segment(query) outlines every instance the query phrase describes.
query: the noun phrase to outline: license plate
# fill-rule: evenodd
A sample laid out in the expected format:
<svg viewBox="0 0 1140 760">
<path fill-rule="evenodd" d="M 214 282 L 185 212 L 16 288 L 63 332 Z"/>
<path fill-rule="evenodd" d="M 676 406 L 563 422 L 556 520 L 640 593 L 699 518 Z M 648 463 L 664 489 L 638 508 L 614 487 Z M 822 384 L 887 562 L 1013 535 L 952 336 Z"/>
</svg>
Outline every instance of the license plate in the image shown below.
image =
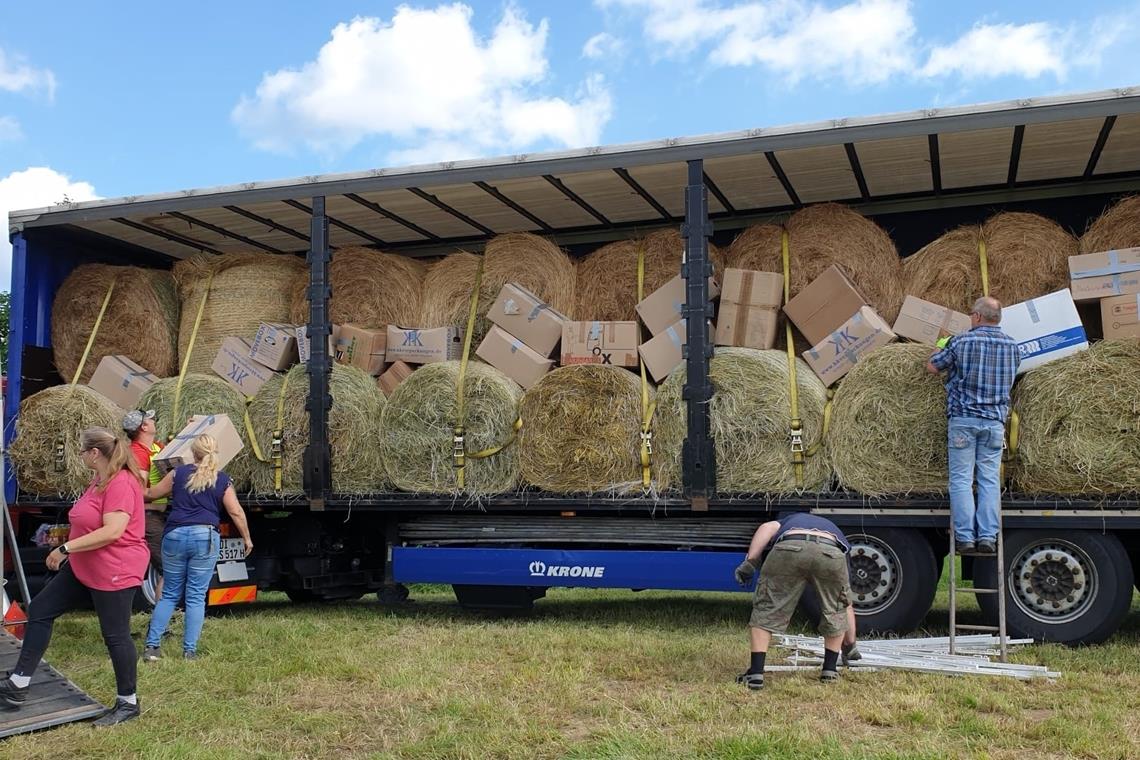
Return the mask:
<svg viewBox="0 0 1140 760">
<path fill-rule="evenodd" d="M 218 561 L 223 562 L 245 560 L 245 550 L 244 541 L 239 538 L 226 538 L 221 540 L 220 551 Z"/>
</svg>

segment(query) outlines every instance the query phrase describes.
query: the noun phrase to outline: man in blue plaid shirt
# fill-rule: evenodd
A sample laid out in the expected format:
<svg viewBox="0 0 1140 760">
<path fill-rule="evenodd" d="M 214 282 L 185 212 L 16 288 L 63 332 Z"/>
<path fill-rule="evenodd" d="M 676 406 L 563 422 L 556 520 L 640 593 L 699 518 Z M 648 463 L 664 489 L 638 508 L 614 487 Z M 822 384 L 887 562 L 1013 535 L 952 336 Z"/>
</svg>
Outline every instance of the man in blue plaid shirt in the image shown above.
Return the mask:
<svg viewBox="0 0 1140 760">
<path fill-rule="evenodd" d="M 1005 421 L 1009 411 L 1011 390 L 1020 360 L 1017 343 L 1000 330 L 1001 304 L 995 298 L 983 297 L 975 302 L 971 315 L 972 330 L 950 339 L 946 346 L 931 356 L 926 368 L 933 374 L 946 373 L 948 432 L 949 489 L 953 528 L 959 553 L 994 554 L 996 549 L 1000 504 L 1000 465 L 1004 441 Z M 977 483 L 977 500 L 975 508 L 974 487 L 975 471 Z"/>
</svg>

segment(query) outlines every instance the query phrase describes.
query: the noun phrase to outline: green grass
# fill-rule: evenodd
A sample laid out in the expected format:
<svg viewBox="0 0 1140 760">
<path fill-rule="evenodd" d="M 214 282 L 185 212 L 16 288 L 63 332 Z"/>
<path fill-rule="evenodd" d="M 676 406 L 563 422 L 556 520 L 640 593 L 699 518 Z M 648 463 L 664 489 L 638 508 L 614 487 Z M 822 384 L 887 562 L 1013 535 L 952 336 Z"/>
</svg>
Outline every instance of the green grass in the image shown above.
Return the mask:
<svg viewBox="0 0 1140 760">
<path fill-rule="evenodd" d="M 528 616 L 493 616 L 460 610 L 447 588 L 416 587 L 413 604 L 397 610 L 381 608 L 373 600 L 333 605 L 293 605 L 277 594 L 229 617 L 207 620 L 201 661 L 187 663 L 178 658 L 179 641 L 167 640 L 168 660 L 139 666 L 143 719 L 102 732 L 80 723 L 0 742 L 2 757 L 305 758 L 749 758 L 1140 757 L 1140 605 L 1136 605 L 1122 632 L 1104 646 L 1082 649 L 1040 646 L 1017 651 L 1017 661 L 1046 664 L 1064 673 L 1056 684 L 896 673 L 857 673 L 825 688 L 810 674 L 772 674 L 764 692 L 750 693 L 732 682 L 747 663 L 747 596 L 728 594 L 555 590 Z M 103 702 L 114 698 L 114 682 L 93 615 L 75 614 L 60 620 L 47 659 Z M 945 634 L 945 591 L 926 621 L 931 633 Z M 133 628 L 142 632 L 147 618 L 138 615 Z"/>
</svg>

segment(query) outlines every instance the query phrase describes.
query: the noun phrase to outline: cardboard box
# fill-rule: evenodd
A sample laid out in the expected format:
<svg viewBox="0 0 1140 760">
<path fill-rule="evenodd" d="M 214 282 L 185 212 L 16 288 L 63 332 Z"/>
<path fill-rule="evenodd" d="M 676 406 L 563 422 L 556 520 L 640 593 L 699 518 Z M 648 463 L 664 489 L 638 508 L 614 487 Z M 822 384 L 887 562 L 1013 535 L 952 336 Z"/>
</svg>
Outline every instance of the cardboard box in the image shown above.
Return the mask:
<svg viewBox="0 0 1140 760">
<path fill-rule="evenodd" d="M 769 349 L 774 346 L 777 332 L 778 320 L 778 312 L 773 308 L 740 304 L 724 300 L 723 296 L 719 307 L 715 335 L 714 345 L 746 347 L 760 349 Z"/>
<path fill-rule="evenodd" d="M 192 416 L 185 427 L 161 451 L 153 457 L 152 461 L 161 473 L 165 474 L 176 467 L 194 462 L 191 446 L 194 439 L 203 434 L 211 435 L 218 443 L 218 468 L 224 470 L 226 466 L 244 447 L 243 441 L 233 423 L 227 415 Z"/>
<path fill-rule="evenodd" d="M 1020 374 L 1062 357 L 1084 350 L 1088 347 L 1086 335 L 1074 302 L 1068 288 L 1035 299 L 1005 307 L 1002 311 L 1001 330 L 1016 341 L 1021 355 Z"/>
<path fill-rule="evenodd" d="M 529 389 L 543 377 L 554 365 L 554 361 L 540 354 L 495 324 L 490 330 L 476 350 L 476 355 L 516 382 L 525 389 Z"/>
<path fill-rule="evenodd" d="M 547 358 L 553 353 L 561 338 L 563 324 L 570 319 L 551 307 L 530 291 L 516 284 L 508 284 L 503 287 L 488 313 L 489 320 L 542 356 Z"/>
<path fill-rule="evenodd" d="M 378 376 L 384 371 L 386 358 L 386 349 L 388 334 L 387 329 L 370 329 L 350 324 L 346 324 L 340 327 L 335 345 L 335 359 L 337 363 L 358 367 L 373 376 Z"/>
<path fill-rule="evenodd" d="M 247 340 L 237 337 L 230 337 L 225 339 L 212 365 L 213 370 L 233 387 L 247 397 L 252 397 L 276 373 L 251 358 L 252 344 Z"/>
<path fill-rule="evenodd" d="M 838 266 L 832 265 L 784 306 L 784 312 L 804 336 L 813 346 L 823 342 L 843 325 L 867 303 L 854 284 Z"/>
<path fill-rule="evenodd" d="M 803 353 L 803 357 L 824 384 L 829 386 L 847 374 L 861 358 L 877 348 L 892 342 L 897 338 L 885 321 L 869 306 L 863 306 L 827 338 Z"/>
<path fill-rule="evenodd" d="M 905 299 L 901 310 L 892 329 L 896 336 L 923 343 L 934 344 L 941 338 L 960 334 L 971 330 L 972 322 L 969 316 L 924 300 L 908 295 Z"/>
<path fill-rule="evenodd" d="M 401 327 L 390 324 L 387 329 L 387 358 L 388 362 L 403 361 L 409 364 L 425 364 L 461 358 L 463 345 L 463 335 L 458 327 L 446 327 L 426 329 Z"/>
<path fill-rule="evenodd" d="M 1104 338 L 1140 337 L 1140 295 L 1125 295 L 1102 299 L 1100 303 Z"/>
<path fill-rule="evenodd" d="M 774 309 L 779 309 L 783 303 L 783 275 L 778 273 L 728 268 L 724 273 L 720 297 L 722 302 L 727 301 L 738 304 Z"/>
<path fill-rule="evenodd" d="M 678 275 L 636 305 L 637 314 L 653 336 L 659 335 L 672 325 L 681 320 L 683 307 L 686 299 L 686 282 L 682 276 Z M 708 281 L 709 299 L 715 298 L 719 292 L 715 280 L 710 277 Z"/>
<path fill-rule="evenodd" d="M 1119 250 L 1079 255 L 1069 257 L 1069 266 L 1071 281 L 1071 293 L 1074 301 L 1096 300 L 1100 298 L 1140 293 L 1140 248 L 1129 248 Z"/>
<path fill-rule="evenodd" d="M 126 356 L 118 355 L 109 355 L 102 358 L 87 385 L 107 398 L 124 410 L 135 410 L 139 399 L 159 378 Z"/>
<path fill-rule="evenodd" d="M 659 383 L 664 381 L 668 375 L 682 365 L 684 358 L 683 348 L 687 343 L 687 320 L 680 320 L 669 327 L 663 332 L 640 346 L 639 353 L 654 381 Z"/>
<path fill-rule="evenodd" d="M 563 327 L 561 361 L 562 366 L 574 364 L 602 364 L 626 367 L 638 367 L 638 325 L 633 321 L 602 322 L 598 321 L 566 322 Z"/>
<path fill-rule="evenodd" d="M 382 374 L 378 377 L 378 386 L 385 395 L 385 396 L 390 397 L 397 387 L 412 374 L 413 368 L 403 361 L 396 361 Z"/>
<path fill-rule="evenodd" d="M 298 355 L 296 335 L 297 326 L 277 323 L 261 323 L 252 343 L 251 358 L 273 370 L 286 370 L 298 361 Z"/>
<path fill-rule="evenodd" d="M 310 346 L 310 341 L 306 334 L 307 328 L 306 324 L 295 327 L 295 336 L 297 344 L 298 356 L 299 363 L 307 363 L 311 355 Z M 328 356 L 331 360 L 335 360 L 335 344 L 336 340 L 339 335 L 340 326 L 336 325 L 332 325 L 332 331 L 328 338 Z"/>
<path fill-rule="evenodd" d="M 1140 271 L 1124 273 L 1072 280 L 1070 289 L 1074 301 L 1089 301 L 1112 296 L 1140 294 Z"/>
</svg>

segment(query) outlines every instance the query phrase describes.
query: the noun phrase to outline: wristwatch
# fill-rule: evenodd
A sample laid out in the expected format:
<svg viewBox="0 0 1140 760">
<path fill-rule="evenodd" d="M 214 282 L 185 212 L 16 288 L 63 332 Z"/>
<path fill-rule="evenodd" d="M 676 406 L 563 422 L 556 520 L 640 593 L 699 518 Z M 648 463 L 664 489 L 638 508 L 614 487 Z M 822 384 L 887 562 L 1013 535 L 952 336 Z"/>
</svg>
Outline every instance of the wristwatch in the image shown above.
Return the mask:
<svg viewBox="0 0 1140 760">
<path fill-rule="evenodd" d="M 62 555 L 67 556 L 71 553 L 70 552 L 67 547 L 66 542 L 61 544 L 58 548 Z"/>
</svg>

